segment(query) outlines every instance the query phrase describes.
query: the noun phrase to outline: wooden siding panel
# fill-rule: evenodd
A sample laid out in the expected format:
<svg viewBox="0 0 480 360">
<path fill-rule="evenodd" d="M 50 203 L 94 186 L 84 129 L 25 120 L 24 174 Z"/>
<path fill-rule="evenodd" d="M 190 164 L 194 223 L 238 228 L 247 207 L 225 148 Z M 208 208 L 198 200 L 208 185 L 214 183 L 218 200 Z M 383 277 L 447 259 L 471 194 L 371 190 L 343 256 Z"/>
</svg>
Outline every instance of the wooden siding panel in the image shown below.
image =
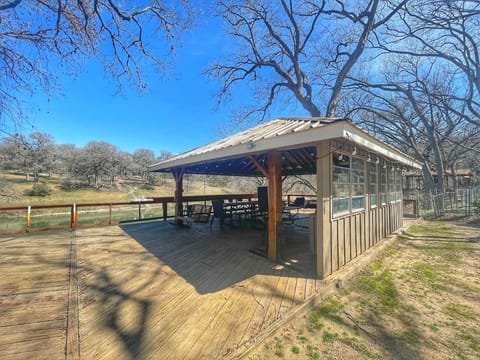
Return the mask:
<svg viewBox="0 0 480 360">
<path fill-rule="evenodd" d="M 362 228 L 361 223 L 363 215 L 363 213 L 357 214 L 357 215 L 355 219 L 356 241 L 356 250 L 355 257 L 363 253 L 364 251 L 362 248 Z"/>
<path fill-rule="evenodd" d="M 343 227 L 345 250 L 345 263 L 348 263 L 351 259 L 352 246 L 351 239 L 352 238 L 351 233 L 352 235 L 351 226 L 351 217 L 345 217 L 344 220 L 344 227 Z"/>
<path fill-rule="evenodd" d="M 331 248 L 332 256 L 332 271 L 335 271 L 339 269 L 339 250 L 338 229 L 338 222 L 339 221 L 335 220 L 331 222 L 331 238 L 332 250 Z"/>
<path fill-rule="evenodd" d="M 341 267 L 346 264 L 345 263 L 345 246 L 344 225 L 344 219 L 339 219 L 337 222 L 338 226 L 337 227 L 338 245 L 339 263 L 339 267 Z"/>
<path fill-rule="evenodd" d="M 358 214 L 354 214 L 350 219 L 350 233 L 351 253 L 351 259 L 354 259 L 357 255 L 358 251 L 357 244 L 358 229 L 357 224 L 357 218 Z"/>
</svg>

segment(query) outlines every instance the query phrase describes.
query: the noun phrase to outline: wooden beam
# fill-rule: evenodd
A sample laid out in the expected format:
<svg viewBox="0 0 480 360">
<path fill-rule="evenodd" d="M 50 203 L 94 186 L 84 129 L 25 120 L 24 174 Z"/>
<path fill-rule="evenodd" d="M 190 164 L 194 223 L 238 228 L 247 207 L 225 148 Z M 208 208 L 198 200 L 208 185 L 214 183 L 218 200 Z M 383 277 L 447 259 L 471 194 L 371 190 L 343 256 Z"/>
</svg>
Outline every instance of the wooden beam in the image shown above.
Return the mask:
<svg viewBox="0 0 480 360">
<path fill-rule="evenodd" d="M 262 174 L 264 177 L 269 178 L 269 174 L 267 170 L 259 163 L 255 157 L 251 156 L 249 156 L 249 158 L 256 167 Z"/>
<path fill-rule="evenodd" d="M 282 221 L 282 179 L 281 154 L 277 151 L 268 152 L 267 159 L 268 157 L 268 179 L 269 183 L 268 190 L 268 203 L 269 207 L 268 224 L 268 259 L 272 261 L 277 261 L 277 249 L 279 234 L 279 227 L 282 226 L 281 219 Z"/>
<path fill-rule="evenodd" d="M 179 219 L 183 214 L 183 182 L 184 168 L 179 169 L 181 170 L 173 171 L 173 175 L 175 180 L 175 185 L 176 185 L 174 197 L 175 199 L 175 221 L 177 225 L 182 225 L 183 221 Z"/>
<path fill-rule="evenodd" d="M 331 220 L 331 178 L 332 164 L 330 150 L 330 144 L 328 140 L 320 143 L 317 147 L 317 189 L 316 240 L 317 264 L 317 275 L 321 280 L 332 273 L 331 232 L 332 221 Z"/>
</svg>

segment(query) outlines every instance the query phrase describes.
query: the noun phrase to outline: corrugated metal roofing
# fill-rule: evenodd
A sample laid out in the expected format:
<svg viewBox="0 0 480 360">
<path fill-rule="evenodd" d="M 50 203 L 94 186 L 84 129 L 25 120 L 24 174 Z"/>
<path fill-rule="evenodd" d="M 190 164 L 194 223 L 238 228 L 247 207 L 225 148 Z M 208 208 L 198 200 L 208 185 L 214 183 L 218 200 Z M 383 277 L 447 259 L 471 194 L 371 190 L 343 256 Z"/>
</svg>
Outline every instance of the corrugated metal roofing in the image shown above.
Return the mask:
<svg viewBox="0 0 480 360">
<path fill-rule="evenodd" d="M 208 144 L 191 150 L 175 156 L 165 161 L 178 160 L 193 156 L 215 151 L 242 144 L 254 143 L 260 140 L 267 139 L 286 134 L 303 131 L 310 129 L 319 127 L 342 119 L 317 117 L 315 118 L 279 118 L 259 125 L 241 132 L 213 142 Z M 158 164 L 153 164 L 153 167 Z"/>
<path fill-rule="evenodd" d="M 260 157 L 272 150 L 281 151 L 284 159 L 283 169 L 285 175 L 291 174 L 310 173 L 315 170 L 315 146 L 319 141 L 327 139 L 342 138 L 359 145 L 368 151 L 379 153 L 405 165 L 417 167 L 414 161 L 394 148 L 382 142 L 356 126 L 346 119 L 316 117 L 310 118 L 279 118 L 183 153 L 150 166 L 151 171 L 167 172 L 182 168 L 186 173 L 234 175 L 259 175 L 258 171 L 251 161 L 250 156 Z"/>
</svg>

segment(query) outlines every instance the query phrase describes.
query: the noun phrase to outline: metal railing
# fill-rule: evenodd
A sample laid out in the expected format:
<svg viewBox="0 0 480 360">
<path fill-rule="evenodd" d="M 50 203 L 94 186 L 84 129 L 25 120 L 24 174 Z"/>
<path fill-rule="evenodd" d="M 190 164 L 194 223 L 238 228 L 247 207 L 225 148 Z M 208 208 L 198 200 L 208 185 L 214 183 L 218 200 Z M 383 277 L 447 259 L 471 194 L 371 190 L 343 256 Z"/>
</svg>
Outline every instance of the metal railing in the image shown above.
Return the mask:
<svg viewBox="0 0 480 360">
<path fill-rule="evenodd" d="M 442 193 L 435 194 L 419 192 L 414 190 L 404 191 L 404 197 L 403 201 L 404 209 L 404 213 L 408 213 L 423 217 L 439 217 L 449 213 L 468 216 L 473 215 L 474 211 L 474 204 L 480 202 L 480 186 L 458 189 L 455 191 L 449 191 Z"/>
<path fill-rule="evenodd" d="M 0 235 L 4 235 L 42 231 L 57 229 L 73 229 L 81 227 L 104 225 L 112 225 L 129 222 L 161 219 L 165 221 L 174 218 L 175 197 L 154 197 L 144 200 L 109 203 L 90 203 L 47 205 L 36 205 L 5 207 L 0 207 Z M 183 196 L 183 202 L 186 206 L 190 203 L 203 203 L 216 199 L 223 199 L 227 201 L 240 200 L 250 200 L 258 196 L 254 194 L 228 194 L 230 195 Z"/>
</svg>

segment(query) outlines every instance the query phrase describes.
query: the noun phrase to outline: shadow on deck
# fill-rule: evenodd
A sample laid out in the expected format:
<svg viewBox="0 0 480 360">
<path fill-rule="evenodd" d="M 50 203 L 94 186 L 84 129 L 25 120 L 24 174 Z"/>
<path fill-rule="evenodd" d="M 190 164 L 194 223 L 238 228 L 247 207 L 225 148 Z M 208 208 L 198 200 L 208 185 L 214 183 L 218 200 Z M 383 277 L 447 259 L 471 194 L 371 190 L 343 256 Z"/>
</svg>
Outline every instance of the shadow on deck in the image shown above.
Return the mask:
<svg viewBox="0 0 480 360">
<path fill-rule="evenodd" d="M 286 267 L 308 278 L 314 278 L 315 262 L 314 255 L 309 252 L 308 235 L 308 229 L 291 225 L 285 226 L 285 243 L 282 247 L 283 253 L 278 264 L 272 263 L 252 250 L 258 249 L 264 246 L 265 241 L 263 233 L 257 229 L 243 227 L 239 228 L 225 226 L 222 230 L 215 226 L 211 230 L 208 225 L 196 224 L 191 227 L 177 227 L 165 222 L 151 222 L 140 224 L 132 224 L 121 226 L 122 230 L 160 260 L 169 266 L 178 274 L 195 287 L 198 293 L 204 294 L 218 291 L 258 274 L 276 274 L 280 276 L 284 276 Z M 255 266 L 256 262 L 264 264 L 262 266 Z"/>
<path fill-rule="evenodd" d="M 254 229 L 220 228 L 194 224 L 190 229 L 180 229 L 162 221 L 116 226 L 80 229 L 74 232 L 63 231 L 25 236 L 0 238 L 0 320 L 0 358 L 5 359 L 32 358 L 133 359 L 174 359 L 223 358 L 250 345 L 271 325 L 316 294 L 322 283 L 306 272 L 272 263 L 248 251 L 262 243 L 262 232 Z M 298 268 L 308 264 L 300 257 L 302 247 L 300 237 L 293 236 L 297 229 L 286 229 L 286 250 L 291 249 L 289 259 L 294 259 Z"/>
</svg>

